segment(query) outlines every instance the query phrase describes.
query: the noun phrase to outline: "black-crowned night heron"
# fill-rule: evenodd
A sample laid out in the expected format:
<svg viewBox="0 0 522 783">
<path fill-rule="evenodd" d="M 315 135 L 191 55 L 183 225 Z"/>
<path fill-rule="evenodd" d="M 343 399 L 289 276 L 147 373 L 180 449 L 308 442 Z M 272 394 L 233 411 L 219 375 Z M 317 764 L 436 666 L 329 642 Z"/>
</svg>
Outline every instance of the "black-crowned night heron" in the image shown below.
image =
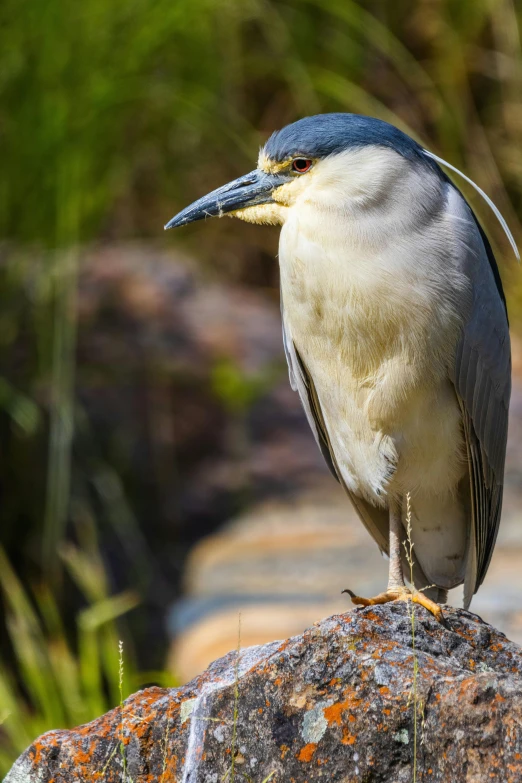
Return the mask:
<svg viewBox="0 0 522 783">
<path fill-rule="evenodd" d="M 180 226 L 208 216 L 231 215 L 250 222 L 282 225 L 279 250 L 283 335 L 292 386 L 299 394 L 311 428 L 329 468 L 345 489 L 366 528 L 390 559 L 388 590 L 372 599 L 362 599 L 349 591 L 355 604 L 368 605 L 410 596 L 442 619 L 439 603 L 446 601 L 448 589 L 463 583 L 466 608 L 485 577 L 495 543 L 501 511 L 511 375 L 510 344 L 505 300 L 497 265 L 489 243 L 469 205 L 437 164 L 446 164 L 395 127 L 373 118 L 350 114 L 326 114 L 302 119 L 273 134 L 260 152 L 257 169 L 198 200 L 174 217 L 165 228 Z M 406 589 L 404 578 L 407 505 L 414 547 L 413 592 Z M 516 252 L 516 247 L 503 219 L 487 197 L 480 191 L 496 212 Z"/>
</svg>

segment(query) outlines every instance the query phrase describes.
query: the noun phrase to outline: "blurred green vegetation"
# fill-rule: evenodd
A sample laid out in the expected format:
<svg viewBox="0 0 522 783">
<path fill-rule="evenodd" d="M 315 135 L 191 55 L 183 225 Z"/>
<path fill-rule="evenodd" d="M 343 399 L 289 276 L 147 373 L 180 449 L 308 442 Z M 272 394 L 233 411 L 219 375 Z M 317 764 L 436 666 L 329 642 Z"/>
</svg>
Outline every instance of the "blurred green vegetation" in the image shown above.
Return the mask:
<svg viewBox="0 0 522 783">
<path fill-rule="evenodd" d="M 71 728 L 92 720 L 121 703 L 121 693 L 127 695 L 150 682 L 169 688 L 176 684 L 173 677 L 164 672 L 138 673 L 132 651 L 125 646 L 125 667 L 121 664 L 119 632 L 115 621 L 139 605 L 137 595 L 129 591 L 111 595 L 97 544 L 95 528 L 90 524 L 88 532 L 84 530 L 82 548 L 69 544 L 62 546 L 60 555 L 73 581 L 85 599 L 86 605 L 77 615 L 74 632 L 65 628 L 56 598 L 47 586 L 41 585 L 34 591 L 26 590 L 11 567 L 4 551 L 0 546 L 0 592 L 5 602 L 7 627 L 14 655 L 12 665 L 0 665 L 0 775 L 3 779 L 16 757 L 42 733 L 52 728 Z"/>
<path fill-rule="evenodd" d="M 514 0 L 179 0 L 86 0 L 82 2 L 5 0 L 0 7 L 0 143 L 3 155 L 0 179 L 0 431 L 1 537 L 23 581 L 47 585 L 29 599 L 3 554 L 0 579 L 12 641 L 11 659 L 0 662 L 0 714 L 8 712 L 2 732 L 1 765 L 39 731 L 90 717 L 107 706 L 99 694 L 112 694 L 108 702 L 117 704 L 112 679 L 117 648 L 113 619 L 128 606 L 128 594 L 112 596 L 106 561 L 78 569 L 79 551 L 64 546 L 74 501 L 90 494 L 74 471 L 75 432 L 90 440 L 93 433 L 76 396 L 76 292 L 82 244 L 161 236 L 163 224 L 183 205 L 228 179 L 252 168 L 260 144 L 272 130 L 303 115 L 325 111 L 351 111 L 374 115 L 397 124 L 472 177 L 495 200 L 519 241 L 522 198 L 522 55 L 520 36 L 522 6 Z M 202 231 L 189 228 L 168 241 L 181 242 L 214 276 L 250 282 L 249 263 L 253 244 L 274 249 L 274 233 L 215 220 Z M 124 543 L 143 535 L 130 507 L 122 474 L 102 460 L 93 444 L 90 477 L 99 494 L 89 508 L 95 518 L 102 506 Z M 489 210 L 465 183 L 459 182 L 501 251 L 501 266 L 515 329 L 521 321 L 522 287 L 507 244 Z M 83 571 L 97 573 L 98 592 L 83 583 L 80 592 L 88 605 L 79 614 L 77 639 L 62 631 L 58 620 L 67 585 Z M 235 368 L 224 363 L 215 373 L 215 394 L 242 414 L 258 387 L 244 383 Z M 18 671 L 25 683 L 21 692 L 7 677 Z M 102 626 L 108 630 L 103 640 L 94 636 Z"/>
<path fill-rule="evenodd" d="M 4 156 L 0 184 L 0 227 L 3 237 L 55 247 L 101 237 L 156 236 L 172 211 L 212 184 L 251 165 L 258 145 L 270 131 L 304 114 L 336 110 L 370 113 L 399 124 L 477 179 L 497 200 L 515 229 L 521 201 L 522 68 L 518 28 L 521 11 L 511 0 L 410 0 L 357 2 L 350 0 L 155 0 L 70 3 L 58 0 L 37 4 L 26 1 L 5 0 L 0 11 L 2 121 L 0 135 Z"/>
</svg>

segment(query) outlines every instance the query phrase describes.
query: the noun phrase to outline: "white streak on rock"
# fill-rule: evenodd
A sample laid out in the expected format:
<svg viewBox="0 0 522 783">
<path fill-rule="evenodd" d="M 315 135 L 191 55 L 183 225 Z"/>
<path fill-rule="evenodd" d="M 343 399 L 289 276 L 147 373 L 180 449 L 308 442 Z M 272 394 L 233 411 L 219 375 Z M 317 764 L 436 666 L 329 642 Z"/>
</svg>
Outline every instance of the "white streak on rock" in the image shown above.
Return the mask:
<svg viewBox="0 0 522 783">
<path fill-rule="evenodd" d="M 227 671 L 228 676 L 215 680 L 211 680 L 202 685 L 199 697 L 193 700 L 187 700 L 194 702 L 190 718 L 190 728 L 185 757 L 185 761 L 181 783 L 198 783 L 198 769 L 203 756 L 207 727 L 209 727 L 212 710 L 213 697 L 215 693 L 234 684 L 236 672 L 236 668 L 233 664 Z M 253 646 L 240 651 L 240 660 L 237 669 L 238 681 L 248 671 L 256 665 L 261 658 L 266 656 L 267 646 Z M 279 643 L 273 643 L 274 653 Z"/>
</svg>

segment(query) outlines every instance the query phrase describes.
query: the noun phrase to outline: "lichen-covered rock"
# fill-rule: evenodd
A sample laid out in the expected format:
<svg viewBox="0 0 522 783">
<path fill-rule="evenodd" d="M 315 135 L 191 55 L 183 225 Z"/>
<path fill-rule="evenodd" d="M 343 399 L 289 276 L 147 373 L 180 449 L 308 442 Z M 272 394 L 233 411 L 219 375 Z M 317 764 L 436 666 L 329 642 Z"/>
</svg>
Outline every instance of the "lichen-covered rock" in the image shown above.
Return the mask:
<svg viewBox="0 0 522 783">
<path fill-rule="evenodd" d="M 71 731 L 51 731 L 36 741 L 15 764 L 5 783 L 68 783 L 93 781 L 147 783 L 216 783 L 223 780 L 262 783 L 269 777 L 275 783 L 310 783 L 314 781 L 411 783 L 416 763 L 418 780 L 443 782 L 522 781 L 522 649 L 472 613 L 448 608 L 445 613 L 451 630 L 444 629 L 421 608 L 415 606 L 415 653 L 412 648 L 411 607 L 403 602 L 346 613 L 322 621 L 299 637 L 230 653 L 210 666 L 206 672 L 181 689 L 151 688 L 129 697 L 122 707 L 87 725 Z"/>
</svg>

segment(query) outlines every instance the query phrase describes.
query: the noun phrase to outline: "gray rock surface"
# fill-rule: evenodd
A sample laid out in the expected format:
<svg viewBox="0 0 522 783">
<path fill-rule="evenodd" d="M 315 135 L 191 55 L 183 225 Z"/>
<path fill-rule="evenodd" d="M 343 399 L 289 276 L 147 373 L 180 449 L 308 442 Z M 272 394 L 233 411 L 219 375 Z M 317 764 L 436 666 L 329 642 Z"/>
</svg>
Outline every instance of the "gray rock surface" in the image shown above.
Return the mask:
<svg viewBox="0 0 522 783">
<path fill-rule="evenodd" d="M 290 640 L 228 653 L 185 687 L 168 690 L 153 687 L 129 697 L 122 707 L 87 725 L 71 731 L 51 731 L 33 743 L 15 764 L 5 783 L 68 783 L 98 780 L 143 783 L 217 783 L 221 781 L 300 783 L 317 781 L 410 783 L 416 764 L 417 780 L 459 783 L 497 780 L 513 783 L 522 779 L 522 649 L 472 613 L 447 608 L 445 614 L 451 630 L 446 630 L 420 607 L 415 607 L 415 652 L 412 648 L 411 604 L 398 603 L 335 615 Z"/>
</svg>

